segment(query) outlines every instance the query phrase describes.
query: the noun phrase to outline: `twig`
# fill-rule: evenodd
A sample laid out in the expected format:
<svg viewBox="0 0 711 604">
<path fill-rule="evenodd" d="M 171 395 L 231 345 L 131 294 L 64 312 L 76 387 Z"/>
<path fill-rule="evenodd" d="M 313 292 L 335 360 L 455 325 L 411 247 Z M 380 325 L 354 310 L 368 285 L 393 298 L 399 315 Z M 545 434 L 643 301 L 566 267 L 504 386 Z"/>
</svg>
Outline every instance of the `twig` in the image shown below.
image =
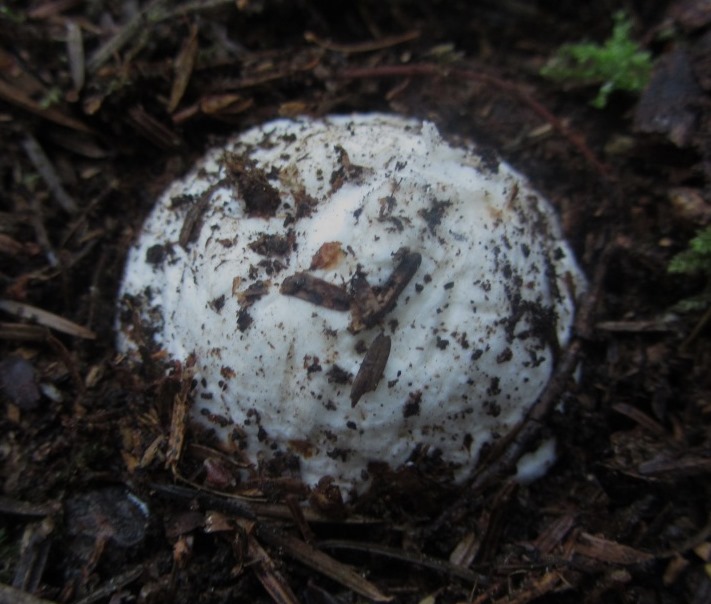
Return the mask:
<svg viewBox="0 0 711 604">
<path fill-rule="evenodd" d="M 366 53 L 384 49 L 410 41 L 417 39 L 421 34 L 416 29 L 402 34 L 385 37 L 370 41 L 348 44 L 340 44 L 328 39 L 321 38 L 312 32 L 305 32 L 304 37 L 305 40 L 327 50 L 348 54 Z"/>
<path fill-rule="evenodd" d="M 75 201 L 66 191 L 62 185 L 59 177 L 53 165 L 38 142 L 31 134 L 27 133 L 21 144 L 26 154 L 49 189 L 52 195 L 59 205 L 68 213 L 73 214 L 78 211 L 78 207 Z"/>
<path fill-rule="evenodd" d="M 50 0 L 30 9 L 27 13 L 27 18 L 34 20 L 38 20 L 47 19 L 56 16 L 62 12 L 66 11 L 83 2 L 85 0 Z"/>
<path fill-rule="evenodd" d="M 54 270 L 59 266 L 59 258 L 50 239 L 44 223 L 42 207 L 37 195 L 30 194 L 28 197 L 28 204 L 31 210 L 31 223 L 35 232 L 37 243 L 44 251 L 47 261 Z"/>
<path fill-rule="evenodd" d="M 74 87 L 77 92 L 83 88 L 85 80 L 85 58 L 82 31 L 76 21 L 70 19 L 66 21 L 67 43 L 67 54 L 71 76 Z"/>
<path fill-rule="evenodd" d="M 491 564 L 499 547 L 504 527 L 509 514 L 511 501 L 517 491 L 518 485 L 514 480 L 510 479 L 502 483 L 491 503 L 490 510 L 481 516 L 479 523 L 483 530 L 480 539 L 479 548 L 474 559 L 481 564 Z"/>
<path fill-rule="evenodd" d="M 58 502 L 50 501 L 46 503 L 39 504 L 31 503 L 26 501 L 14 499 L 6 496 L 0 496 L 0 513 L 7 515 L 12 515 L 24 517 L 43 517 L 57 514 L 62 510 L 61 506 Z"/>
<path fill-rule="evenodd" d="M 89 339 L 96 339 L 96 334 L 90 330 L 71 321 L 48 311 L 23 303 L 10 300 L 0 299 L 0 309 L 15 316 L 32 320 L 42 325 L 73 336 Z"/>
<path fill-rule="evenodd" d="M 344 549 L 365 552 L 403 561 L 414 565 L 423 567 L 481 585 L 489 585 L 489 578 L 462 566 L 449 563 L 449 562 L 418 553 L 411 552 L 374 543 L 366 543 L 344 540 L 333 539 L 319 542 L 318 547 L 322 549 Z"/>
<path fill-rule="evenodd" d="M 417 63 L 405 65 L 385 65 L 362 68 L 350 68 L 344 69 L 334 74 L 337 78 L 348 79 L 387 77 L 434 77 L 459 78 L 487 84 L 514 96 L 527 105 L 537 114 L 544 119 L 581 154 L 600 176 L 608 180 L 611 176 L 609 167 L 601 162 L 587 144 L 582 136 L 568 128 L 562 122 L 539 102 L 531 97 L 521 86 L 491 75 L 457 67 L 447 67 L 429 63 Z"/>
<path fill-rule="evenodd" d="M 258 521 L 251 505 L 227 497 L 214 495 L 204 491 L 173 485 L 165 485 L 151 482 L 148 486 L 159 494 L 169 497 L 175 497 L 194 501 L 203 507 L 234 515 L 241 526 L 245 526 L 241 519 L 252 521 L 249 526 L 260 540 L 278 549 L 307 566 L 339 582 L 357 593 L 378 602 L 386 602 L 392 599 L 384 594 L 374 585 L 359 575 L 356 571 L 303 541 L 263 522 Z"/>
<path fill-rule="evenodd" d="M 260 540 L 278 548 L 291 557 L 305 565 L 331 578 L 359 594 L 377 602 L 389 602 L 393 598 L 384 594 L 373 584 L 365 579 L 353 569 L 303 541 L 264 524 L 256 524 L 255 531 Z"/>
<path fill-rule="evenodd" d="M 155 483 L 149 483 L 147 486 L 158 494 L 170 498 L 177 498 L 185 500 L 194 500 L 201 506 L 248 519 L 251 520 L 256 520 L 256 515 L 249 504 L 243 501 L 239 501 L 234 497 L 227 497 L 210 493 L 202 489 L 182 487 L 183 486 Z"/>
<path fill-rule="evenodd" d="M 66 115 L 61 111 L 51 107 L 45 107 L 28 96 L 23 92 L 4 81 L 0 78 L 0 99 L 62 126 L 79 131 L 94 134 L 93 130 L 82 122 Z"/>
<path fill-rule="evenodd" d="M 45 340 L 49 331 L 44 327 L 19 323 L 14 323 L 0 322 L 0 340 L 34 341 L 36 342 Z"/>
<path fill-rule="evenodd" d="M 156 21 L 163 11 L 163 6 L 168 0 L 154 0 L 132 18 L 112 37 L 97 50 L 87 62 L 86 69 L 88 73 L 93 74 L 107 62 L 112 56 L 118 52 L 134 37 L 145 30 L 146 24 Z"/>
<path fill-rule="evenodd" d="M 148 486 L 162 496 L 167 497 L 194 500 L 205 507 L 254 520 L 268 518 L 283 520 L 293 520 L 293 515 L 287 505 L 276 503 L 271 503 L 261 498 L 246 497 L 233 494 L 222 493 L 191 482 L 187 479 L 179 476 L 178 479 L 191 487 L 156 483 L 149 483 Z M 356 515 L 352 515 L 341 520 L 339 524 L 350 525 L 379 525 L 384 521 L 380 518 L 373 518 Z M 305 521 L 312 523 L 322 523 L 333 524 L 333 518 L 322 514 L 310 507 L 302 508 Z"/>
<path fill-rule="evenodd" d="M 187 89 L 193 71 L 199 48 L 198 35 L 198 28 L 194 23 L 190 29 L 189 35 L 183 43 L 182 47 L 174 61 L 173 69 L 174 75 L 169 100 L 166 108 L 168 113 L 174 113 Z"/>
<path fill-rule="evenodd" d="M 195 13 L 229 6 L 235 8 L 235 0 L 195 0 L 173 7 L 161 7 L 156 12 L 155 17 L 155 21 L 162 21 Z"/>
</svg>

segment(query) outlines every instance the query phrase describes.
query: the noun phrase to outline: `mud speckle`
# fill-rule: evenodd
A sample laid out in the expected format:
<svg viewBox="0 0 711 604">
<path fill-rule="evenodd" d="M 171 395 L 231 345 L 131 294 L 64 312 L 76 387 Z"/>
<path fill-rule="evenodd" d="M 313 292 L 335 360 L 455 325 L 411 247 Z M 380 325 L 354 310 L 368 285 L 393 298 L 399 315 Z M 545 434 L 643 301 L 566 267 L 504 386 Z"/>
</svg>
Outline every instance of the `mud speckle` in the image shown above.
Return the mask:
<svg viewBox="0 0 711 604">
<path fill-rule="evenodd" d="M 281 203 L 281 197 L 278 190 L 271 184 L 264 170 L 249 165 L 246 159 L 233 154 L 228 154 L 224 159 L 229 177 L 235 185 L 237 194 L 244 204 L 248 215 L 265 218 L 274 216 Z"/>
</svg>

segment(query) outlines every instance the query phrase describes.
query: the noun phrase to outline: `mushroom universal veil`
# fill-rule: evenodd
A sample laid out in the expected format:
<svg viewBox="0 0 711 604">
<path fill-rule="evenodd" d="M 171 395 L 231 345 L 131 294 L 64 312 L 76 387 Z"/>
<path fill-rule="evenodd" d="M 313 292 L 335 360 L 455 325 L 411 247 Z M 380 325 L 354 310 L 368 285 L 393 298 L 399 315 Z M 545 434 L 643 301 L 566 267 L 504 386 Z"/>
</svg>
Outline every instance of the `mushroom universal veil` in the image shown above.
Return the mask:
<svg viewBox="0 0 711 604">
<path fill-rule="evenodd" d="M 238 450 L 257 466 L 270 460 L 290 459 L 307 485 L 329 476 L 345 490 L 359 490 L 368 482 L 373 462 L 399 468 L 418 451 L 441 457 L 455 482 L 469 475 L 483 446 L 505 435 L 519 422 L 547 384 L 559 352 L 569 341 L 576 300 L 586 285 L 550 205 L 505 163 L 480 156 L 475 147 L 447 143 L 432 124 L 390 115 L 371 114 L 273 121 L 244 132 L 208 154 L 188 175 L 171 185 L 159 199 L 129 254 L 119 301 L 119 349 L 138 359 L 140 349 L 162 349 L 169 358 L 194 365 L 193 418 L 214 431 L 224 447 Z"/>
</svg>

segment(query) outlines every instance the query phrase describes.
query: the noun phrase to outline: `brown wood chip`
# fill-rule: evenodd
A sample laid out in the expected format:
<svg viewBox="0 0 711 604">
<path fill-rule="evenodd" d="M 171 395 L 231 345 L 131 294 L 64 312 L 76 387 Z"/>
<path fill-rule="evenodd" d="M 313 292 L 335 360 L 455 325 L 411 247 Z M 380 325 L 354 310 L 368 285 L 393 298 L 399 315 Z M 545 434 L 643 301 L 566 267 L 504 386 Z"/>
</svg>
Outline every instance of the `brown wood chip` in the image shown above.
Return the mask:
<svg viewBox="0 0 711 604">
<path fill-rule="evenodd" d="M 190 243 L 198 239 L 202 224 L 202 218 L 209 205 L 209 194 L 203 194 L 199 200 L 190 207 L 186 215 L 180 232 L 178 242 L 185 250 Z"/>
<path fill-rule="evenodd" d="M 258 280 L 249 285 L 246 289 L 241 291 L 236 294 L 237 300 L 239 301 L 241 308 L 245 309 L 251 306 L 258 300 L 269 292 L 270 282 L 267 281 Z"/>
<path fill-rule="evenodd" d="M 582 555 L 605 563 L 626 565 L 643 563 L 654 559 L 653 555 L 622 544 L 586 533 L 581 533 L 579 542 L 575 544 L 574 549 L 576 554 Z"/>
<path fill-rule="evenodd" d="M 171 418 L 170 434 L 166 454 L 166 468 L 170 468 L 175 473 L 176 469 L 181 457 L 185 440 L 188 413 L 189 411 L 189 399 L 192 383 L 191 375 L 187 374 L 182 377 L 179 393 L 178 391 L 174 397 Z"/>
<path fill-rule="evenodd" d="M 345 289 L 304 272 L 299 272 L 283 280 L 280 290 L 280 293 L 298 298 L 312 303 L 316 305 L 335 310 L 346 311 L 350 309 L 351 304 L 350 297 Z"/>
<path fill-rule="evenodd" d="M 553 552 L 555 548 L 559 546 L 565 537 L 575 525 L 575 516 L 571 514 L 566 514 L 555 519 L 542 531 L 532 544 L 538 551 L 544 554 L 549 554 Z"/>
<path fill-rule="evenodd" d="M 352 333 L 357 333 L 368 327 L 371 322 L 373 317 L 377 316 L 380 310 L 380 304 L 376 296 L 374 291 L 361 271 L 357 271 L 350 280 L 350 290 L 352 298 L 352 316 L 349 329 Z"/>
<path fill-rule="evenodd" d="M 356 376 L 353 382 L 350 395 L 352 407 L 354 407 L 365 393 L 375 390 L 382 377 L 391 349 L 391 338 L 381 333 L 373 341 L 367 351 Z"/>
<path fill-rule="evenodd" d="M 419 253 L 411 252 L 405 248 L 401 248 L 395 255 L 399 260 L 397 265 L 384 285 L 378 290 L 371 289 L 369 294 L 367 282 L 362 274 L 356 273 L 351 282 L 351 288 L 353 292 L 353 318 L 349 327 L 351 332 L 357 333 L 363 329 L 371 327 L 378 323 L 381 319 L 395 307 L 399 296 L 408 284 L 420 266 L 422 258 Z"/>
</svg>

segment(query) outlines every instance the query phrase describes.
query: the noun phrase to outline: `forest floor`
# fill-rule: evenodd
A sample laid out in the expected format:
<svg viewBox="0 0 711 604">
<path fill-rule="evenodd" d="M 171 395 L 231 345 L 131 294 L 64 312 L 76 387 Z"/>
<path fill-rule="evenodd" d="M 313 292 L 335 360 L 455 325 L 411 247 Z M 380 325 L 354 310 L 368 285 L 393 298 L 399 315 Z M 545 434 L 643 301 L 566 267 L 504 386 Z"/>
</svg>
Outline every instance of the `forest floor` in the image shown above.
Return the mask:
<svg viewBox="0 0 711 604">
<path fill-rule="evenodd" d="M 562 2 L 376 0 L 204 0 L 175 2 L 126 0 L 0 1 L 0 594 L 0 602 L 356 602 L 370 600 L 404 602 L 704 603 L 711 601 L 711 353 L 707 310 L 680 311 L 679 303 L 704 291 L 703 276 L 669 274 L 668 263 L 711 218 L 711 5 L 707 0 Z M 394 477 L 391 490 L 370 493 L 330 515 L 269 480 L 248 491 L 233 476 L 229 458 L 198 441 L 179 413 L 191 399 L 179 382 L 132 366 L 115 349 L 115 301 L 128 247 L 161 190 L 209 147 L 237 131 L 278 116 L 385 111 L 432 120 L 444 134 L 475 140 L 484 152 L 495 152 L 527 176 L 554 206 L 592 286 L 582 302 L 568 363 L 545 392 L 533 426 L 557 438 L 558 460 L 546 477 L 524 487 L 507 477 L 523 440 L 487 458 L 468 485 L 445 489 Z M 643 93 L 614 92 L 602 110 L 590 105 L 600 83 L 565 88 L 540 76 L 540 69 L 563 43 L 607 40 L 620 7 L 634 24 L 630 34 L 655 60 L 651 82 Z M 581 378 L 569 379 L 576 364 Z"/>
</svg>

